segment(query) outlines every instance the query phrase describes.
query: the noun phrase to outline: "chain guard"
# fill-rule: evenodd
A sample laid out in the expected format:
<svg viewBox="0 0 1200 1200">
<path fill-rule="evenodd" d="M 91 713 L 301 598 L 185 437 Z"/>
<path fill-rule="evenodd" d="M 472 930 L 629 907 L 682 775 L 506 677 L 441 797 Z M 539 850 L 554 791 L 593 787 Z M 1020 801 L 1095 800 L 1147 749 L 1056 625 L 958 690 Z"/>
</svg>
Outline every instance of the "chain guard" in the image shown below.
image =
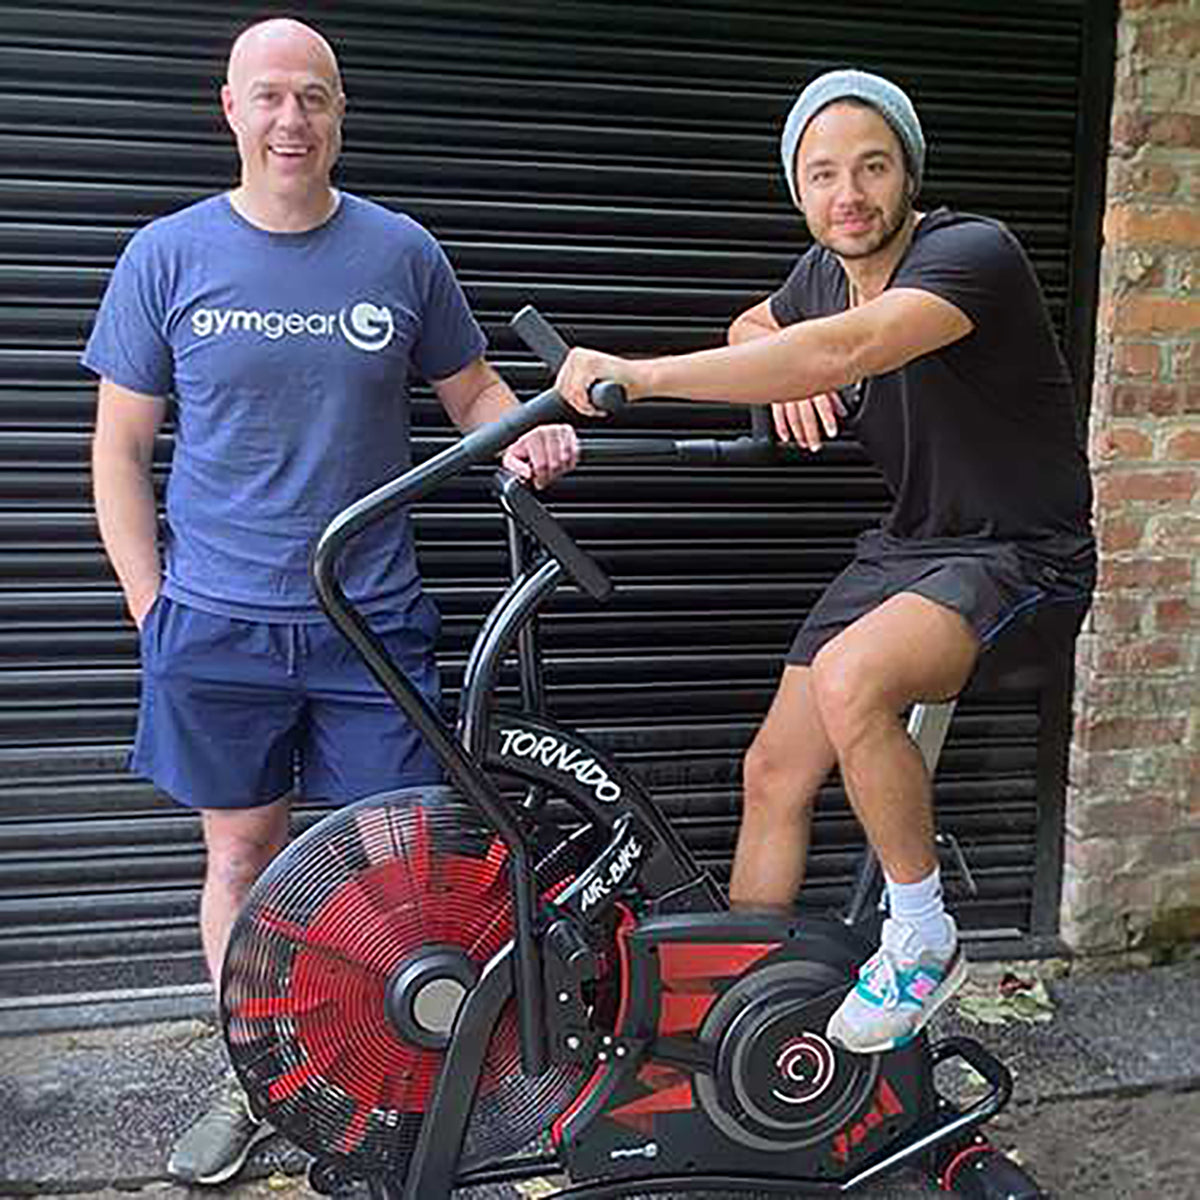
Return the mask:
<svg viewBox="0 0 1200 1200">
<path fill-rule="evenodd" d="M 822 1034 L 828 1019 L 845 992 L 844 978 L 823 963 L 787 959 L 752 971 L 730 986 L 711 1007 L 701 1031 L 701 1041 L 716 1048 L 716 1076 L 697 1076 L 697 1099 L 711 1121 L 734 1143 L 765 1152 L 797 1151 L 828 1141 L 871 1096 L 879 1077 L 881 1059 L 838 1052 Z"/>
</svg>

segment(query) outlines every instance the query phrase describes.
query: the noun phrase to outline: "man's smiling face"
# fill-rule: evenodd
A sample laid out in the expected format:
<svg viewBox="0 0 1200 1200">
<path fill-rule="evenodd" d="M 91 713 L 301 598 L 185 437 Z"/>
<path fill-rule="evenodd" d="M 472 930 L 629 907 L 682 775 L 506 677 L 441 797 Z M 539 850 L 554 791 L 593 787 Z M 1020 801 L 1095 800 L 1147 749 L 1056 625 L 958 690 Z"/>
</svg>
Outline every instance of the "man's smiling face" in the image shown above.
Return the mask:
<svg viewBox="0 0 1200 1200">
<path fill-rule="evenodd" d="M 912 190 L 900 141 L 885 119 L 873 109 L 860 103 L 842 101 L 830 105 L 811 120 L 799 144 L 796 160 L 796 179 L 805 217 L 814 238 L 844 259 L 866 258 L 885 249 L 900 231 L 912 208 Z"/>
<path fill-rule="evenodd" d="M 251 191 L 279 198 L 301 199 L 329 186 L 331 173 L 340 151 L 342 119 L 345 107 L 337 64 L 326 43 L 304 27 L 292 22 L 274 22 L 250 31 L 235 46 L 230 59 L 228 82 L 221 91 L 225 116 L 236 138 L 242 165 L 242 184 Z"/>
</svg>

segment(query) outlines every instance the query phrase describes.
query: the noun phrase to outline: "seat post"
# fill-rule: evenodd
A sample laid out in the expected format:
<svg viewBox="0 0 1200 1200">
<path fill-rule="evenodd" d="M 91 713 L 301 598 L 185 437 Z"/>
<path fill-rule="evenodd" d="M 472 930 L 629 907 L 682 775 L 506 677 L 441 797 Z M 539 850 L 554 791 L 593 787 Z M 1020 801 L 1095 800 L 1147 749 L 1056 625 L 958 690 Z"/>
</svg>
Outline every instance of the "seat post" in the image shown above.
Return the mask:
<svg viewBox="0 0 1200 1200">
<path fill-rule="evenodd" d="M 907 729 L 909 735 L 920 750 L 930 777 L 934 775 L 957 702 L 957 697 L 943 702 L 915 704 L 910 711 Z"/>
<path fill-rule="evenodd" d="M 957 697 L 943 702 L 914 704 L 909 713 L 907 731 L 920 752 L 931 780 L 935 772 L 957 702 Z M 878 857 L 869 842 L 861 856 L 855 878 L 853 893 L 843 919 L 846 925 L 856 925 L 878 904 L 883 885 L 883 879 Z"/>
</svg>

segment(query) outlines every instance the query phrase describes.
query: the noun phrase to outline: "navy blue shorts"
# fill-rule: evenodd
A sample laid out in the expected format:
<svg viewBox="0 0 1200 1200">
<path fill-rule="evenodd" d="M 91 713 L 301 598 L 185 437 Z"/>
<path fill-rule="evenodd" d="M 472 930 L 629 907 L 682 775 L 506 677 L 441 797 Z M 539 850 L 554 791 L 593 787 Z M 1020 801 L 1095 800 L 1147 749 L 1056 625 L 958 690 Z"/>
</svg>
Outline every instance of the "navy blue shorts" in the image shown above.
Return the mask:
<svg viewBox="0 0 1200 1200">
<path fill-rule="evenodd" d="M 312 800 L 342 804 L 381 791 L 440 780 L 442 771 L 432 753 L 371 675 L 355 651 L 328 621 L 305 623 L 259 623 L 212 614 L 159 596 L 141 627 L 142 688 L 137 735 L 129 766 L 180 803 L 195 808 L 234 809 L 264 805 L 290 793 Z M 392 657 L 434 705 L 439 701 L 439 685 L 433 650 L 440 622 L 434 604 L 423 596 L 402 627 L 378 630 Z"/>
<path fill-rule="evenodd" d="M 962 615 L 978 638 L 982 650 L 988 650 L 1002 633 L 1026 619 L 1053 609 L 1069 617 L 1062 635 L 1069 646 L 1085 615 L 1095 583 L 1095 553 L 1090 543 L 1070 555 L 1056 556 L 1035 553 L 1014 543 L 961 538 L 917 540 L 897 538 L 881 530 L 870 530 L 858 539 L 854 561 L 836 577 L 805 619 L 785 660 L 789 665 L 810 666 L 820 648 L 852 623 L 898 593 L 918 594 Z"/>
</svg>

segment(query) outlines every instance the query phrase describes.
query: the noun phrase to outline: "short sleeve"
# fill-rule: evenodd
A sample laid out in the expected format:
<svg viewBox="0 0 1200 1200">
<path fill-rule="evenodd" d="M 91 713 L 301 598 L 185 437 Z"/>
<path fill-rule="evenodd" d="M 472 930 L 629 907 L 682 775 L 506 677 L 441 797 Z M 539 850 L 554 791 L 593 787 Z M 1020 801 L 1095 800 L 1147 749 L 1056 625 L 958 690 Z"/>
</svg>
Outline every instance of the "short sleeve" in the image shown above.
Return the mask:
<svg viewBox="0 0 1200 1200">
<path fill-rule="evenodd" d="M 87 369 L 124 387 L 148 395 L 164 397 L 173 391 L 174 363 L 171 347 L 166 335 L 166 274 L 153 251 L 152 241 L 144 231 L 134 237 L 121 255 L 111 276 L 81 361 Z"/>
<path fill-rule="evenodd" d="M 802 298 L 806 290 L 810 264 L 808 255 L 804 255 L 798 261 L 781 287 L 769 297 L 769 305 L 771 313 L 777 324 L 782 327 L 795 324 L 805 318 L 805 309 L 802 303 Z"/>
<path fill-rule="evenodd" d="M 456 373 L 484 354 L 487 344 L 485 335 L 472 314 L 463 292 L 443 249 L 430 237 L 424 311 L 421 317 L 421 329 L 413 350 L 413 360 L 418 370 L 427 380 L 434 381 L 444 379 Z"/>
<path fill-rule="evenodd" d="M 951 303 L 967 316 L 978 329 L 1002 319 L 1015 303 L 1024 301 L 1032 268 L 1018 242 L 1000 222 L 976 218 L 967 218 L 932 230 L 917 242 L 893 279 L 891 287 L 922 289 Z"/>
</svg>

